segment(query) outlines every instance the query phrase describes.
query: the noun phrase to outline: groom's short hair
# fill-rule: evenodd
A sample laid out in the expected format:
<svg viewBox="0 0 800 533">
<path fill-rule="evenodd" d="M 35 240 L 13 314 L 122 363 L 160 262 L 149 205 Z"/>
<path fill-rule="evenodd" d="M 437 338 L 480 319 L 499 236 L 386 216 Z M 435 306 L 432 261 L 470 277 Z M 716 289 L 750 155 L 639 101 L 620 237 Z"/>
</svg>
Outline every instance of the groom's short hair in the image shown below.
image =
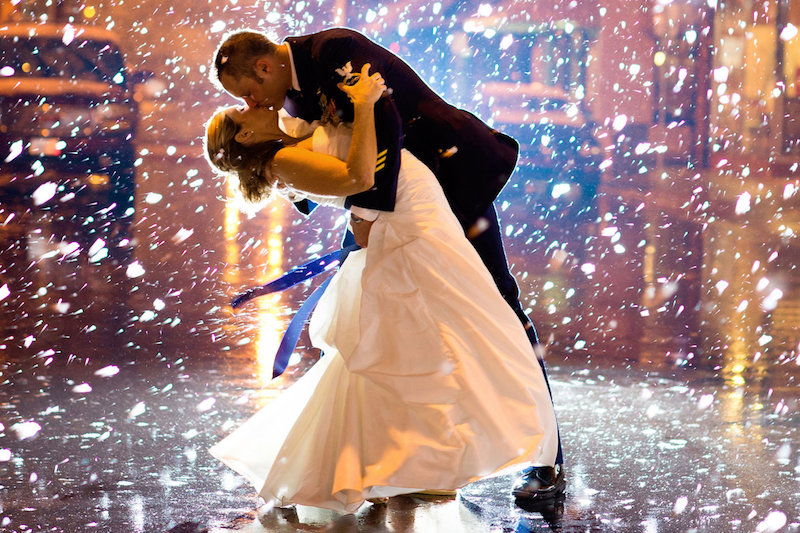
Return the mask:
<svg viewBox="0 0 800 533">
<path fill-rule="evenodd" d="M 226 36 L 220 45 L 215 55 L 214 67 L 217 81 L 219 81 L 223 73 L 238 79 L 244 76 L 252 78 L 256 78 L 254 71 L 254 66 L 257 59 L 265 55 L 274 54 L 278 46 L 264 35 L 254 31 L 244 30 L 232 33 Z"/>
</svg>

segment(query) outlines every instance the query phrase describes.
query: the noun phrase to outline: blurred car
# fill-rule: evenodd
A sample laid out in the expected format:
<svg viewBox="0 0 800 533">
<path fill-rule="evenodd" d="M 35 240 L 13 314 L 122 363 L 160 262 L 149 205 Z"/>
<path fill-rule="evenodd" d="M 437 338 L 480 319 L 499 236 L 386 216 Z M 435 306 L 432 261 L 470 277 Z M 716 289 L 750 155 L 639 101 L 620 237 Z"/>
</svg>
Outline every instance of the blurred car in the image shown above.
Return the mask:
<svg viewBox="0 0 800 533">
<path fill-rule="evenodd" d="M 135 148 L 133 143 L 138 117 L 138 106 L 133 93 L 134 81 L 143 81 L 145 74 L 137 75 L 142 80 L 133 80 L 127 69 L 115 34 L 100 28 L 65 24 L 0 24 L 0 161 L 2 165 L 0 183 L 4 199 L 32 198 L 33 204 L 45 207 L 67 204 L 88 205 L 91 217 L 115 222 L 122 233 L 126 233 L 133 214 Z"/>
</svg>

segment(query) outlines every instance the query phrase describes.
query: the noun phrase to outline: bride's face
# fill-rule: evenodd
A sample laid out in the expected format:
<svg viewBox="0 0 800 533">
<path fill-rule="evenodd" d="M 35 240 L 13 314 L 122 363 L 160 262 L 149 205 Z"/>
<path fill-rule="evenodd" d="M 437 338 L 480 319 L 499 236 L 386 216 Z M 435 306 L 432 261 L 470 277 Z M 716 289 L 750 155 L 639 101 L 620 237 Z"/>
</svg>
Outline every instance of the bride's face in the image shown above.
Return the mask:
<svg viewBox="0 0 800 533">
<path fill-rule="evenodd" d="M 243 145 L 247 146 L 267 141 L 280 139 L 286 142 L 291 142 L 296 140 L 280 130 L 278 123 L 278 111 L 259 107 L 254 108 L 238 107 L 231 107 L 225 113 L 239 126 L 239 130 L 234 137 L 236 141 Z"/>
</svg>

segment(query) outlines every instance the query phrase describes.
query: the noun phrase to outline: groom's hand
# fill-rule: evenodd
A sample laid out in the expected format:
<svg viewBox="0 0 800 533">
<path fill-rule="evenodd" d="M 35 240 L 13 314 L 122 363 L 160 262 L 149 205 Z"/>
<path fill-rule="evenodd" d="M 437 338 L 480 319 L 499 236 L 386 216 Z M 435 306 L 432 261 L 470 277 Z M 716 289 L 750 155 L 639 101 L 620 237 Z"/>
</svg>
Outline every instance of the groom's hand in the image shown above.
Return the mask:
<svg viewBox="0 0 800 533">
<path fill-rule="evenodd" d="M 356 79 L 355 83 L 349 85 L 345 82 L 338 83 L 336 86 L 346 94 L 354 105 L 365 104 L 374 104 L 386 90 L 385 82 L 379 72 L 369 75 L 370 63 L 365 63 L 362 68 L 360 75 Z"/>
<path fill-rule="evenodd" d="M 369 234 L 373 221 L 366 220 L 351 213 L 350 223 L 350 227 L 354 237 L 355 241 L 360 247 L 365 248 L 368 246 Z"/>
</svg>

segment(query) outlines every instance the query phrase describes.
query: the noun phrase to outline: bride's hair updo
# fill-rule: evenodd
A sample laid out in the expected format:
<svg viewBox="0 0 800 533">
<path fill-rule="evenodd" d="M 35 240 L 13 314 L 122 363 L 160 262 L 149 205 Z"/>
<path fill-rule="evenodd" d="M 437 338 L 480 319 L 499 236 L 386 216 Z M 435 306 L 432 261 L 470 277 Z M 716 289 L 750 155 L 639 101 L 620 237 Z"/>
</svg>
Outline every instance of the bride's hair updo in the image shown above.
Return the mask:
<svg viewBox="0 0 800 533">
<path fill-rule="evenodd" d="M 238 178 L 239 187 L 245 200 L 255 204 L 265 199 L 270 195 L 274 182 L 269 170 L 269 164 L 276 153 L 284 144 L 279 140 L 273 140 L 245 146 L 234 139 L 240 128 L 227 114 L 224 109 L 216 113 L 207 124 L 205 141 L 206 147 L 206 155 L 210 164 L 223 173 L 235 174 Z"/>
</svg>

